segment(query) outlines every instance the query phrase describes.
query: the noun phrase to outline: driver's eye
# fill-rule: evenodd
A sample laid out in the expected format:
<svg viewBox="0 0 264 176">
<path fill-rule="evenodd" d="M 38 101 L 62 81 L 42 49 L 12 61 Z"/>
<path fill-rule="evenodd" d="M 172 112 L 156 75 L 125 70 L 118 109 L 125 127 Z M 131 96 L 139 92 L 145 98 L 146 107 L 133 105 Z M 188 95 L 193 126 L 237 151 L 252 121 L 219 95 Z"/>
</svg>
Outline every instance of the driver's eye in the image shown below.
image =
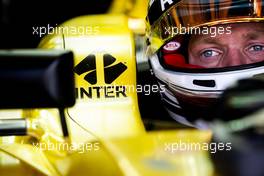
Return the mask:
<svg viewBox="0 0 264 176">
<path fill-rule="evenodd" d="M 255 45 L 251 47 L 250 46 L 249 51 L 263 51 L 264 50 L 264 46 L 260 45 Z"/>
<path fill-rule="evenodd" d="M 220 55 L 220 53 L 216 51 L 212 50 L 207 50 L 203 52 L 202 52 L 201 56 L 205 58 L 206 58 L 212 57 Z"/>
</svg>

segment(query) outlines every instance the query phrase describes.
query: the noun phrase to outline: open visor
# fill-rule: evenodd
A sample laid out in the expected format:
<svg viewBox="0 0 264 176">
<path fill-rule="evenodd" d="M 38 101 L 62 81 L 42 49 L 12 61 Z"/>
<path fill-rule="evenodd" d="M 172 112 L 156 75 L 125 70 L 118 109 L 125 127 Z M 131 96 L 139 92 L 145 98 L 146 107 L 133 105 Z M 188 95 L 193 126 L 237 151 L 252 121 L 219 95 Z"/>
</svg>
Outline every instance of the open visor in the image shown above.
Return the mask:
<svg viewBox="0 0 264 176">
<path fill-rule="evenodd" d="M 204 26 L 198 29 L 199 34 L 178 35 L 161 47 L 158 53 L 159 60 L 162 66 L 168 69 L 197 69 L 207 69 L 220 69 L 224 68 L 225 69 L 238 69 L 248 67 L 248 66 L 253 67 L 257 66 L 264 61 L 264 22 L 248 22 L 246 23 L 239 23 L 221 24 L 208 27 Z"/>
<path fill-rule="evenodd" d="M 149 11 L 147 19 L 149 23 L 149 26 L 147 26 L 147 35 L 150 45 L 148 52 L 148 54 L 153 54 L 159 50 L 163 46 L 169 42 L 176 38 L 181 38 L 180 36 L 189 36 L 195 34 L 199 34 L 202 28 L 206 27 L 214 26 L 218 24 L 223 24 L 243 22 L 256 22 L 263 21 L 264 11 L 263 13 L 264 0 L 238 0 L 234 1 L 228 0 L 190 0 L 174 1 L 171 4 L 166 1 L 165 2 L 156 0 L 151 5 L 149 8 Z"/>
</svg>

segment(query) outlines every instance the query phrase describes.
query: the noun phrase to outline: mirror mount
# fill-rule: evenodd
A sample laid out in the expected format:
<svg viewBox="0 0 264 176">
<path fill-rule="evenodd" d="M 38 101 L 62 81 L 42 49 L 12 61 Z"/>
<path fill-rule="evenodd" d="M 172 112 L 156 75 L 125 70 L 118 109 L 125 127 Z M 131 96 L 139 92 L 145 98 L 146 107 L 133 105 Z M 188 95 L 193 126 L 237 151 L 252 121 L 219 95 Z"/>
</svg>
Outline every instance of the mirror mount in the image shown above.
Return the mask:
<svg viewBox="0 0 264 176">
<path fill-rule="evenodd" d="M 64 138 L 68 138 L 69 136 L 65 115 L 65 108 L 72 107 L 75 103 L 75 97 L 74 76 L 73 69 L 74 65 L 73 60 L 73 54 L 71 51 L 61 50 L 52 50 L 30 49 L 25 50 L 0 50 L 0 80 L 1 84 L 0 89 L 0 109 L 24 109 L 47 108 L 57 108 L 59 111 L 62 129 Z M 26 135 L 27 129 L 25 119 L 20 119 L 6 120 L 2 119 L 0 122 L 0 136 L 11 135 Z"/>
</svg>

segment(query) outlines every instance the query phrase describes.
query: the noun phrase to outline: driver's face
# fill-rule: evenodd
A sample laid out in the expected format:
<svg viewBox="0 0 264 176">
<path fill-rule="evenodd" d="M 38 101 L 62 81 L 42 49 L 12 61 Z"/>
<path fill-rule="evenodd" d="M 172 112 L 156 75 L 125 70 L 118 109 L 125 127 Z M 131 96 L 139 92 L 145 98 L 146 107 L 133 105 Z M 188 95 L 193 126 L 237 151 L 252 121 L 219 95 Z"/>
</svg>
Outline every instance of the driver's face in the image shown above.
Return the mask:
<svg viewBox="0 0 264 176">
<path fill-rule="evenodd" d="M 193 35 L 190 40 L 190 43 L 188 48 L 189 56 L 189 62 L 190 64 L 202 66 L 208 68 L 218 68 L 223 67 L 234 66 L 259 62 L 264 60 L 264 23 L 241 23 L 239 24 L 228 24 L 231 28 L 232 34 L 219 34 L 215 37 L 211 37 L 211 35 Z M 225 24 L 221 26 L 227 27 Z"/>
</svg>

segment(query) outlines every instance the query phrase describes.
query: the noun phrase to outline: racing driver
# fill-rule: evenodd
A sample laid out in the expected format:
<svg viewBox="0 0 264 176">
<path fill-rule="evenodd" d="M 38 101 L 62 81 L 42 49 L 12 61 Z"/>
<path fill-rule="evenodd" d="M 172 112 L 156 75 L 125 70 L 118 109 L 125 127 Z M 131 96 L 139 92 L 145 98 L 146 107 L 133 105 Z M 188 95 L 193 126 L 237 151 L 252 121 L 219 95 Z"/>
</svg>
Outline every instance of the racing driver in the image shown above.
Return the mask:
<svg viewBox="0 0 264 176">
<path fill-rule="evenodd" d="M 152 0 L 149 5 L 147 20 L 147 54 L 154 74 L 157 79 L 159 84 L 165 86 L 165 90 L 161 92 L 162 100 L 167 110 L 172 118 L 186 125 L 193 126 L 201 128 L 205 127 L 201 120 L 212 120 L 214 111 L 212 107 L 217 101 L 225 89 L 234 84 L 238 80 L 260 75 L 264 73 L 264 23 L 263 0 L 219 0 L 215 1 L 183 0 Z"/>
</svg>

